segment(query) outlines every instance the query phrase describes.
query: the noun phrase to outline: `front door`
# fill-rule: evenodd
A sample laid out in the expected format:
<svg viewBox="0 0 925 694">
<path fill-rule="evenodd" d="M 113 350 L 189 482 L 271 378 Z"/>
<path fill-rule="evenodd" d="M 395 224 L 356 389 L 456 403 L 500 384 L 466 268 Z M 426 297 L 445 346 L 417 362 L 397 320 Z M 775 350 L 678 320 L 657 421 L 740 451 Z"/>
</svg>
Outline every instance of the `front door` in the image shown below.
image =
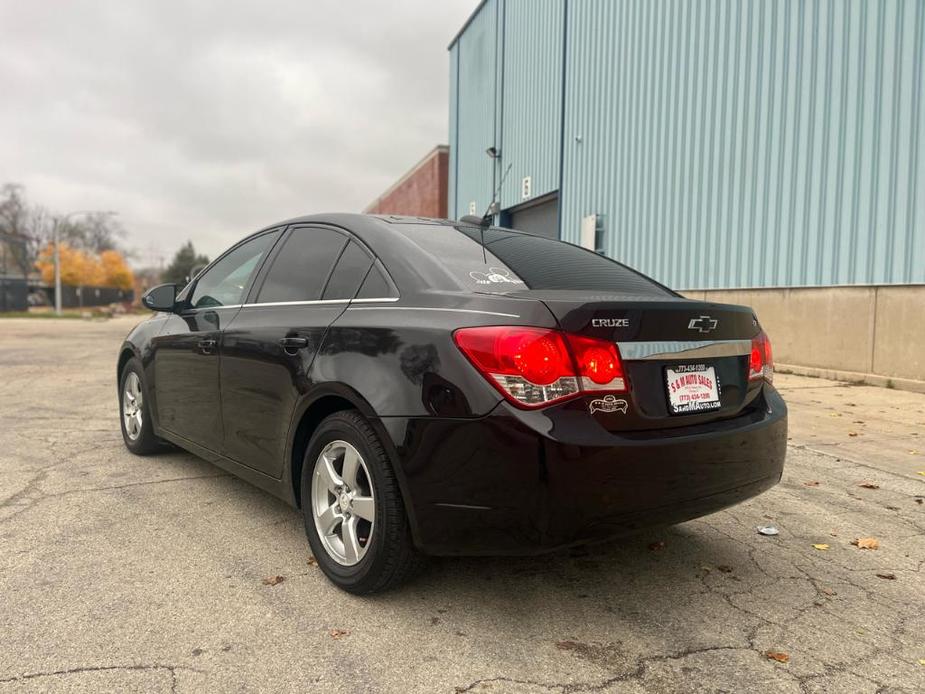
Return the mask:
<svg viewBox="0 0 925 694">
<path fill-rule="evenodd" d="M 156 399 L 159 426 L 169 432 L 214 451 L 219 451 L 222 443 L 222 421 L 219 388 L 219 351 L 223 329 L 240 309 L 243 299 L 263 259 L 280 232 L 272 231 L 252 238 L 234 247 L 208 268 L 179 297 L 182 308 L 179 313 L 169 316 L 160 334 L 153 339 Z"/>
<path fill-rule="evenodd" d="M 329 325 L 346 309 L 373 262 L 368 253 L 344 233 L 325 227 L 298 227 L 289 231 L 251 292 L 249 301 L 227 326 L 223 337 L 221 363 L 221 388 L 224 418 L 224 455 L 278 479 L 282 473 L 290 425 L 295 407 L 310 385 L 310 368 Z"/>
</svg>

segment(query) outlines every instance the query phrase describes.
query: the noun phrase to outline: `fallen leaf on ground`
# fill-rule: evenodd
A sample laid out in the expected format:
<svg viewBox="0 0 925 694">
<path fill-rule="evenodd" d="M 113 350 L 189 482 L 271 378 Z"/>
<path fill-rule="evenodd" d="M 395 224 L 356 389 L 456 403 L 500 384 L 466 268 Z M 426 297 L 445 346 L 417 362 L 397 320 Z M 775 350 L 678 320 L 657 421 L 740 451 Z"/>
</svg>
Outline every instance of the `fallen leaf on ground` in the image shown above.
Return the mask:
<svg viewBox="0 0 925 694">
<path fill-rule="evenodd" d="M 344 636 L 349 635 L 349 630 L 336 628 L 329 631 L 330 636 L 334 639 L 338 639 Z"/>
<path fill-rule="evenodd" d="M 266 585 L 274 586 L 285 581 L 285 577 L 278 575 L 264 578 L 262 582 Z"/>
<path fill-rule="evenodd" d="M 826 587 L 822 587 L 819 591 L 828 596 L 833 596 L 837 595 L 836 591 L 834 589 Z"/>
<path fill-rule="evenodd" d="M 921 665 L 925 666 L 925 658 L 921 659 L 919 659 L 918 662 Z"/>
<path fill-rule="evenodd" d="M 733 567 L 726 565 L 720 565 L 716 567 L 720 572 L 725 573 L 732 573 L 733 571 Z"/>
<path fill-rule="evenodd" d="M 918 471 L 917 474 L 923 476 L 925 476 L 925 471 Z"/>
<path fill-rule="evenodd" d="M 879 578 L 887 580 L 896 580 L 896 575 L 893 573 L 878 573 L 875 575 Z"/>
<path fill-rule="evenodd" d="M 313 566 L 317 565 L 317 560 L 312 556 L 311 556 L 307 558 L 307 563 L 309 566 Z"/>
<path fill-rule="evenodd" d="M 925 499 L 922 498 L 922 497 L 918 497 L 914 499 L 916 503 L 921 505 L 921 504 L 925 503 Z"/>
<path fill-rule="evenodd" d="M 850 437 L 857 437 L 859 433 L 855 432 L 849 432 L 848 435 Z"/>
<path fill-rule="evenodd" d="M 666 545 L 665 541 L 657 541 L 648 545 L 648 549 L 651 551 L 659 551 L 665 549 Z"/>
<path fill-rule="evenodd" d="M 819 481 L 807 481 L 803 483 L 804 486 L 809 487 L 817 487 L 821 484 L 820 483 Z"/>
<path fill-rule="evenodd" d="M 860 549 L 869 549 L 874 550 L 879 549 L 880 543 L 876 538 L 870 537 L 865 538 L 857 538 L 850 543 Z"/>
<path fill-rule="evenodd" d="M 788 663 L 790 659 L 789 654 L 783 652 L 775 651 L 767 651 L 765 655 L 769 659 L 782 663 Z"/>
<path fill-rule="evenodd" d="M 828 550 L 829 549 L 829 545 L 824 543 L 818 543 L 811 545 L 816 549 L 822 551 Z"/>
<path fill-rule="evenodd" d="M 857 486 L 868 489 L 879 489 L 880 487 L 879 485 L 873 482 L 866 481 L 858 484 Z"/>
</svg>

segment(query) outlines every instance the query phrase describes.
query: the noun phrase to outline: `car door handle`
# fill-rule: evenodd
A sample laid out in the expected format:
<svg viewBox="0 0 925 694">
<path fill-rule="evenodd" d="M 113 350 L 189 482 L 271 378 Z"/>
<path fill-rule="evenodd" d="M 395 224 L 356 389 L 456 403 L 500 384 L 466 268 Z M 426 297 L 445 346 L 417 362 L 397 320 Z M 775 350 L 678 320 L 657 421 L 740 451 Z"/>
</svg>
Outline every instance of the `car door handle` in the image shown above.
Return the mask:
<svg viewBox="0 0 925 694">
<path fill-rule="evenodd" d="M 286 352 L 294 354 L 297 350 L 305 348 L 309 346 L 309 339 L 302 337 L 285 337 L 280 340 L 280 344 Z"/>
<path fill-rule="evenodd" d="M 198 347 L 203 354 L 212 354 L 212 351 L 216 345 L 216 340 L 212 339 L 205 339 L 197 342 Z"/>
</svg>

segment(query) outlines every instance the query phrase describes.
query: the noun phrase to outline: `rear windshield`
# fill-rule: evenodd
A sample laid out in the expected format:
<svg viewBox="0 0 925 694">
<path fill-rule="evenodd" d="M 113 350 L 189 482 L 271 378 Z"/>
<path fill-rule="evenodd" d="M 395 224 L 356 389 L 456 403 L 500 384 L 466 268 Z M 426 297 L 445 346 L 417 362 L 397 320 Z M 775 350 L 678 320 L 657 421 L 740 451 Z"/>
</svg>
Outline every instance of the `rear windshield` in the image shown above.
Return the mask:
<svg viewBox="0 0 925 694">
<path fill-rule="evenodd" d="M 508 293 L 525 290 L 580 290 L 611 293 L 671 296 L 670 292 L 649 278 L 613 260 L 570 244 L 525 233 L 496 228 L 459 227 L 428 225 L 415 226 L 407 225 L 400 230 L 425 251 L 435 257 L 459 280 L 474 291 L 496 293 Z"/>
</svg>

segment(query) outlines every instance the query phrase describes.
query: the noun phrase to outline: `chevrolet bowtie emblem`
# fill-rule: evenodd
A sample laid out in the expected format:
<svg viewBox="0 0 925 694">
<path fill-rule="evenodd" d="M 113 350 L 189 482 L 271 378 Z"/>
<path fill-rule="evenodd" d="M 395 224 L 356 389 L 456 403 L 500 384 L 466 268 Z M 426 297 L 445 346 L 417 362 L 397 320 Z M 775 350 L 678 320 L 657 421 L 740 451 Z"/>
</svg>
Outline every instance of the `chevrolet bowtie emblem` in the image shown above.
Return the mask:
<svg viewBox="0 0 925 694">
<path fill-rule="evenodd" d="M 701 315 L 701 316 L 691 319 L 688 325 L 688 329 L 692 330 L 696 330 L 701 333 L 707 333 L 713 331 L 718 326 L 718 320 L 709 316 Z"/>
</svg>

